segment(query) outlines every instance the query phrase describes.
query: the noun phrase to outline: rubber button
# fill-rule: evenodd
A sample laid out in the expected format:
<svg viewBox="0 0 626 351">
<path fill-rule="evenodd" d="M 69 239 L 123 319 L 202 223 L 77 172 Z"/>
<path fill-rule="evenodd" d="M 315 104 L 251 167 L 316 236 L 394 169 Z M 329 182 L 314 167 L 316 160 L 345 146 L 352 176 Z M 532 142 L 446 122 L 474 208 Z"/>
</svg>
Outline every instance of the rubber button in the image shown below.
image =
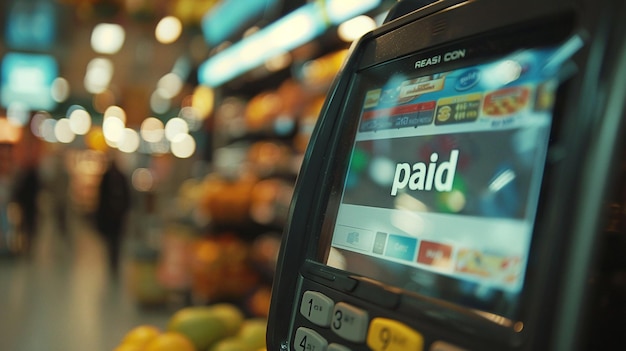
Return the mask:
<svg viewBox="0 0 626 351">
<path fill-rule="evenodd" d="M 313 291 L 306 291 L 303 295 L 303 297 L 300 308 L 300 313 L 311 322 L 319 326 L 328 327 L 330 323 L 333 311 L 334 301 L 322 293 Z"/>
<path fill-rule="evenodd" d="M 336 334 L 345 339 L 356 343 L 360 343 L 365 341 L 369 319 L 367 311 L 363 310 L 342 302 L 338 302 L 335 306 L 333 313 L 331 324 L 331 328 Z"/>
<path fill-rule="evenodd" d="M 373 351 L 402 351 L 407 350 L 418 351 L 422 351 L 424 346 L 424 342 L 422 334 L 409 327 L 404 324 L 394 320 L 383 318 L 374 318 L 370 325 L 367 336 L 367 344 Z"/>
<path fill-rule="evenodd" d="M 296 350 L 319 351 L 323 351 L 327 349 L 328 343 L 322 336 L 315 331 L 311 329 L 303 327 L 299 327 L 296 331 L 294 342 L 294 349 Z"/>
</svg>

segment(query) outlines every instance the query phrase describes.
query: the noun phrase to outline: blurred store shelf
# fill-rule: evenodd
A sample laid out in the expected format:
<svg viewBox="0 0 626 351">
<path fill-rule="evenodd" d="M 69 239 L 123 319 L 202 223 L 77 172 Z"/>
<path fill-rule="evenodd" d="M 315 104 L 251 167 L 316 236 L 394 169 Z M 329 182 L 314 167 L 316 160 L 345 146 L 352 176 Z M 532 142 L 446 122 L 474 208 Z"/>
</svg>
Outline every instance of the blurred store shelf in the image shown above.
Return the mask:
<svg viewBox="0 0 626 351">
<path fill-rule="evenodd" d="M 163 329 L 175 308 L 225 301 L 236 303 L 248 317 L 265 318 L 268 311 L 270 289 L 281 235 L 299 168 L 326 93 L 345 59 L 351 42 L 379 23 L 394 0 L 248 0 L 242 9 L 240 0 L 8 0 L 0 3 L 0 351 L 81 350 L 112 351 L 126 332 L 139 325 L 154 324 Z M 127 224 L 121 274 L 117 280 L 108 272 L 106 246 L 94 225 L 102 176 L 110 159 L 115 159 L 130 184 L 130 220 Z M 21 226 L 26 212 L 15 203 L 15 190 L 25 169 L 35 170 L 40 175 L 39 224 L 32 247 Z"/>
</svg>

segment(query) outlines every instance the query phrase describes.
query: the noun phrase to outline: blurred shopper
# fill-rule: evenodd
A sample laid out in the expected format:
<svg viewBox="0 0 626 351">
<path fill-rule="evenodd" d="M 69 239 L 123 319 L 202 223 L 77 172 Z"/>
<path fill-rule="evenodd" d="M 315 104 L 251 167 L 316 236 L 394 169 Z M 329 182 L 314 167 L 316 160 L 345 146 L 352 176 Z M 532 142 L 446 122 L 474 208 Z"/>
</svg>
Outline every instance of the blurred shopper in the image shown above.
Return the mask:
<svg viewBox="0 0 626 351">
<path fill-rule="evenodd" d="M 26 240 L 26 249 L 28 253 L 32 249 L 37 230 L 38 210 L 38 197 L 41 184 L 37 168 L 35 163 L 29 162 L 24 169 L 19 172 L 16 176 L 13 197 L 13 201 L 17 204 L 20 211 L 18 226 L 18 231 Z"/>
<path fill-rule="evenodd" d="M 130 192 L 126 177 L 116 164 L 114 159 L 110 158 L 107 169 L 103 174 L 99 188 L 99 196 L 98 205 L 96 211 L 96 224 L 98 229 L 102 235 L 107 246 L 110 271 L 113 276 L 117 276 L 119 272 L 120 254 L 122 248 L 123 236 L 127 214 L 129 209 L 130 196 Z"/>
</svg>

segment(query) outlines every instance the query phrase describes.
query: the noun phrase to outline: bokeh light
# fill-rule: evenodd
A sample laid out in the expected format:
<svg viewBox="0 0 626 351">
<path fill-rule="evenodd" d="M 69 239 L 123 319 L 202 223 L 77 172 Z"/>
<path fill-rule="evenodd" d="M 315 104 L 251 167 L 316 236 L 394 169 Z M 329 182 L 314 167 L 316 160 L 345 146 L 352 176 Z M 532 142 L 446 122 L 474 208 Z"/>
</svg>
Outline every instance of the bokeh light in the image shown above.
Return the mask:
<svg viewBox="0 0 626 351">
<path fill-rule="evenodd" d="M 171 143 L 171 151 L 173 155 L 179 158 L 187 158 L 191 157 L 194 153 L 196 149 L 196 143 L 192 136 L 188 134 L 178 134 Z"/>
<path fill-rule="evenodd" d="M 362 15 L 363 16 L 358 16 L 340 24 L 338 28 L 338 35 L 340 39 L 346 42 L 351 42 L 359 38 L 368 32 L 376 28 L 376 24 L 375 20 L 368 16 Z"/>
<path fill-rule="evenodd" d="M 377 184 L 381 186 L 386 186 L 391 185 L 395 173 L 396 165 L 391 159 L 384 157 L 377 157 L 372 160 L 369 166 L 368 171 L 370 178 Z"/>
<path fill-rule="evenodd" d="M 22 128 L 16 126 L 10 122 L 9 122 L 7 118 L 0 117 L 0 143 L 7 143 L 12 144 L 17 142 L 21 139 L 22 133 Z"/>
<path fill-rule="evenodd" d="M 105 120 L 110 117 L 115 117 L 122 121 L 123 124 L 125 124 L 127 119 L 126 114 L 126 113 L 121 107 L 113 105 L 114 106 L 110 106 L 106 109 L 103 117 Z"/>
<path fill-rule="evenodd" d="M 102 127 L 104 136 L 108 146 L 114 147 L 118 147 L 118 142 L 122 139 L 125 127 L 124 122 L 120 119 L 116 117 L 109 117 L 104 120 Z"/>
<path fill-rule="evenodd" d="M 482 73 L 481 78 L 482 83 L 489 87 L 491 89 L 495 89 L 508 84 L 520 78 L 523 68 L 519 62 L 512 60 L 504 60 L 494 64 Z"/>
<path fill-rule="evenodd" d="M 62 77 L 57 77 L 53 82 L 51 88 L 51 93 L 53 100 L 59 103 L 63 102 L 67 100 L 70 94 L 70 85 L 68 80 Z"/>
<path fill-rule="evenodd" d="M 140 143 L 140 138 L 138 133 L 134 130 L 130 128 L 124 128 L 118 141 L 118 149 L 123 152 L 128 153 L 132 153 L 138 150 Z"/>
<path fill-rule="evenodd" d="M 103 92 L 108 88 L 113 76 L 114 68 L 112 61 L 105 58 L 94 58 L 89 62 L 84 80 L 84 84 L 85 88 L 89 93 L 96 94 Z"/>
<path fill-rule="evenodd" d="M 159 142 L 163 139 L 165 131 L 164 130 L 164 126 L 163 122 L 158 119 L 154 117 L 149 117 L 144 120 L 141 125 L 140 130 L 140 134 L 143 139 L 148 142 L 153 143 Z"/>
<path fill-rule="evenodd" d="M 46 111 L 38 111 L 38 112 L 34 114 L 31 120 L 30 127 L 31 131 L 36 137 L 43 138 L 42 134 L 41 133 L 41 127 L 45 120 L 52 118 L 52 116 Z"/>
<path fill-rule="evenodd" d="M 96 126 L 91 129 L 85 137 L 85 143 L 90 149 L 99 151 L 104 152 L 106 151 L 108 147 L 101 127 Z"/>
<path fill-rule="evenodd" d="M 157 40 L 161 43 L 165 44 L 169 44 L 175 42 L 180 36 L 182 32 L 182 25 L 181 21 L 177 18 L 173 16 L 168 16 L 161 19 L 157 25 L 155 31 L 155 36 Z"/>
<path fill-rule="evenodd" d="M 276 72 L 286 68 L 290 65 L 293 61 L 291 54 L 287 52 L 285 52 L 276 55 L 266 61 L 265 64 L 266 69 L 271 72 Z"/>
<path fill-rule="evenodd" d="M 85 135 L 89 131 L 91 127 L 92 121 L 91 115 L 83 108 L 79 106 L 73 106 L 73 108 L 71 107 L 68 112 L 68 118 L 70 122 L 70 127 L 73 133 L 77 135 Z"/>
<path fill-rule="evenodd" d="M 40 126 L 40 133 L 39 133 L 44 140 L 51 143 L 54 143 L 59 142 L 58 141 L 55 135 L 55 127 L 57 123 L 58 122 L 54 119 L 50 118 L 43 121 Z"/>
<path fill-rule="evenodd" d="M 178 95 L 182 89 L 183 85 L 183 81 L 181 77 L 174 73 L 168 73 L 159 80 L 157 84 L 157 90 L 161 96 L 167 99 L 171 99 Z"/>
<path fill-rule="evenodd" d="M 177 117 L 171 119 L 166 123 L 165 128 L 165 136 L 169 141 L 173 142 L 176 137 L 180 134 L 188 134 L 189 130 L 187 123 L 181 118 Z"/>
<path fill-rule="evenodd" d="M 443 197 L 444 205 L 446 206 L 447 210 L 453 213 L 457 213 L 462 211 L 465 207 L 467 202 L 466 195 L 462 192 L 454 188 L 451 192 L 445 194 L 445 197 Z"/>
<path fill-rule="evenodd" d="M 115 54 L 122 48 L 125 38 L 125 31 L 123 27 L 117 24 L 102 23 L 95 26 L 92 32 L 91 39 L 91 47 L 95 52 L 103 54 Z"/>
<path fill-rule="evenodd" d="M 212 112 L 214 108 L 215 102 L 215 93 L 213 89 L 209 87 L 203 85 L 196 87 L 193 93 L 191 105 L 197 112 L 200 118 L 204 119 L 209 116 Z"/>
<path fill-rule="evenodd" d="M 54 127 L 54 135 L 57 141 L 61 143 L 65 143 L 68 144 L 75 140 L 76 135 L 71 129 L 70 124 L 70 120 L 66 118 L 61 118 L 63 119 L 58 120 Z"/>
</svg>

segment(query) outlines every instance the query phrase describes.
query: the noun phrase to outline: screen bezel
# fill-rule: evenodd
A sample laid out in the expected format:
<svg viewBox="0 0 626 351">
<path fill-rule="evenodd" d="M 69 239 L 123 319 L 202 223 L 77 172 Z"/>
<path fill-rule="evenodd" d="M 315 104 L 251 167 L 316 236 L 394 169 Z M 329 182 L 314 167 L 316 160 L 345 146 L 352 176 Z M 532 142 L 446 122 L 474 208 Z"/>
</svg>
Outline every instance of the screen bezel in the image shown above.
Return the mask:
<svg viewBox="0 0 626 351">
<path fill-rule="evenodd" d="M 550 18 L 500 29 L 496 32 L 489 32 L 463 38 L 450 43 L 412 52 L 399 58 L 365 65 L 361 64 L 360 68 L 351 74 L 343 103 L 336 115 L 341 116 L 347 113 L 358 113 L 358 109 L 350 108 L 350 102 L 354 96 L 359 74 L 371 68 L 394 64 L 403 61 L 411 62 L 461 47 L 471 49 L 472 55 L 465 60 L 452 62 L 448 64 L 421 70 L 419 75 L 426 75 L 453 70 L 486 62 L 524 48 L 534 48 L 557 45 L 565 40 L 572 32 L 573 24 L 569 16 Z M 328 256 L 334 227 L 349 163 L 349 158 L 359 123 L 359 116 L 338 117 L 337 121 L 345 121 L 335 125 L 333 149 L 329 154 L 333 158 L 327 163 L 330 168 L 326 170 L 330 176 L 324 185 L 324 189 L 330 189 L 319 202 L 325 207 L 323 219 L 314 225 L 313 232 L 319 233 L 318 244 L 313 253 L 314 261 L 324 265 Z M 514 321 L 526 320 L 526 316 L 520 312 L 528 302 L 528 277 L 532 275 L 535 269 L 535 251 L 538 244 L 534 229 L 530 252 L 522 290 L 514 314 Z M 554 131 L 559 130 L 558 106 L 554 106 L 550 135 L 552 141 Z M 453 304 L 462 309 L 472 309 L 451 301 L 441 300 L 442 305 Z M 372 41 L 364 44 L 363 51 L 371 51 L 376 42 Z M 537 211 L 534 226 L 541 220 L 541 211 Z M 542 207 L 543 188 L 539 196 L 539 207 Z M 551 172 L 547 163 L 543 173 Z M 410 292 L 404 292 L 409 295 L 418 295 Z M 355 275 L 349 272 L 343 272 L 347 275 Z"/>
</svg>

